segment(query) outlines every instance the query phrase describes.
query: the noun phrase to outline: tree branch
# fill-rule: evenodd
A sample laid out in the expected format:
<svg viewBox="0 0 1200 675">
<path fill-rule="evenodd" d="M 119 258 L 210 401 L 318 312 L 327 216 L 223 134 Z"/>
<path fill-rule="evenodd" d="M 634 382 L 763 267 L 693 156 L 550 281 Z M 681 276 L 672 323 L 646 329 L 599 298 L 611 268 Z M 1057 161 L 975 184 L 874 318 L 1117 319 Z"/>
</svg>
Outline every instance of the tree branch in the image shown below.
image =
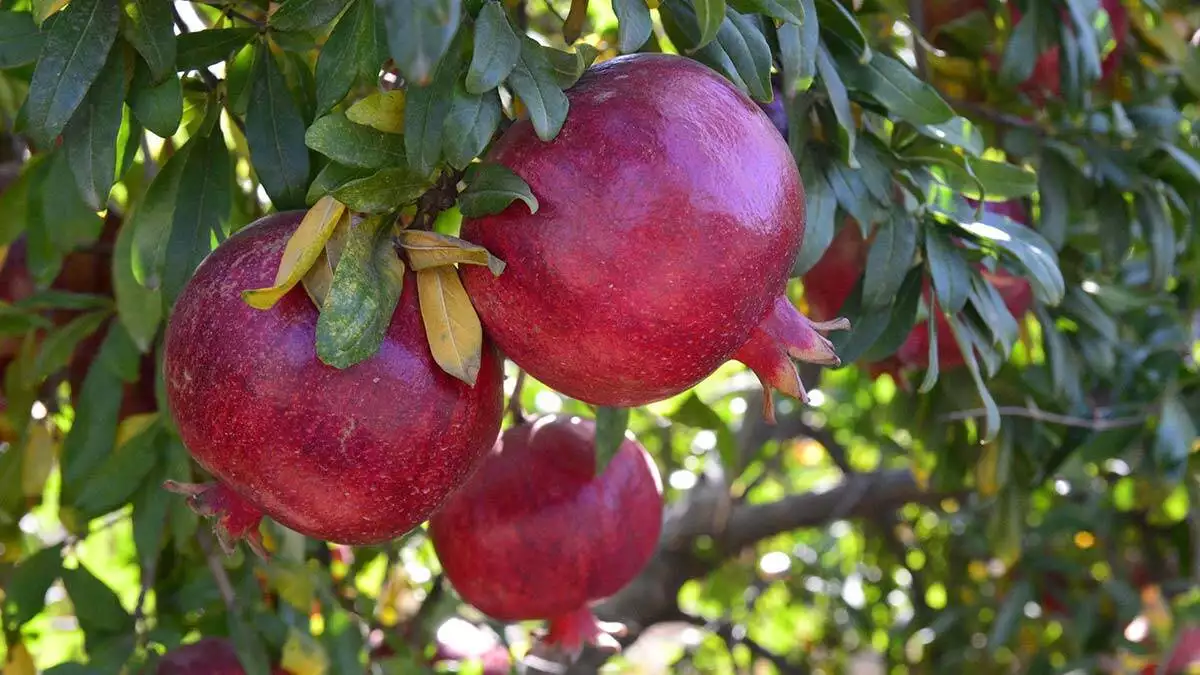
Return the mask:
<svg viewBox="0 0 1200 675">
<path fill-rule="evenodd" d="M 1147 414 L 1116 418 L 1103 418 L 1098 416 L 1108 411 L 1101 409 L 1094 410 L 1096 417 L 1092 419 L 1068 416 L 1036 409 L 1016 406 L 999 407 L 999 415 L 1006 416 L 1019 417 L 1071 427 L 1081 428 L 1098 431 L 1135 426 L 1144 424 L 1147 418 Z M 943 421 L 954 421 L 986 417 L 987 411 L 983 409 L 969 409 L 948 413 L 939 418 Z"/>
</svg>

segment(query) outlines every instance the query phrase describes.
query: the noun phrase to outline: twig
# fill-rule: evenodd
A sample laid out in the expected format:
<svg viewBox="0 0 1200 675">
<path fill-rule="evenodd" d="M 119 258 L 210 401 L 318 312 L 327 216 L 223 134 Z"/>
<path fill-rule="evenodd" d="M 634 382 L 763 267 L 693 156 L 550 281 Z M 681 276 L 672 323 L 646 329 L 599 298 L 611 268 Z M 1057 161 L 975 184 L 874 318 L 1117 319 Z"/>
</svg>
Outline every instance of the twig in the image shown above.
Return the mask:
<svg viewBox="0 0 1200 675">
<path fill-rule="evenodd" d="M 457 186 L 464 176 L 465 171 L 448 171 L 440 176 L 430 188 L 419 197 L 416 203 L 417 209 L 410 227 L 414 229 L 431 230 L 438 214 L 454 205 L 458 195 Z"/>
<path fill-rule="evenodd" d="M 508 410 L 512 417 L 514 423 L 519 424 L 526 422 L 526 418 L 521 403 L 521 397 L 526 378 L 526 372 L 522 369 L 518 368 L 518 372 L 516 378 L 513 391 L 509 399 L 508 406 Z"/>
<path fill-rule="evenodd" d="M 237 609 L 236 595 L 227 573 L 222 564 L 216 550 L 213 546 L 212 535 L 203 528 L 198 528 L 196 532 L 196 538 L 205 555 L 207 564 L 217 586 L 227 610 L 231 613 L 236 613 Z"/>
<path fill-rule="evenodd" d="M 908 11 L 912 22 L 913 38 L 913 49 L 916 61 L 918 75 L 923 81 L 928 81 L 928 74 L 927 55 L 924 41 L 925 25 L 923 0 L 908 0 Z"/>
<path fill-rule="evenodd" d="M 265 22 L 252 18 L 236 10 L 230 6 L 222 8 L 222 13 L 229 18 L 235 18 L 248 23 L 254 26 L 260 31 L 264 30 L 266 26 Z"/>
<path fill-rule="evenodd" d="M 1061 425 L 1098 431 L 1142 425 L 1146 420 L 1148 415 L 1142 415 L 1107 419 L 1098 417 L 1091 419 L 1068 416 L 1035 409 L 1012 406 L 998 408 L 1000 416 L 1019 417 Z M 988 412 L 984 409 L 969 409 L 948 413 L 940 417 L 940 421 L 957 421 L 985 417 Z M 1094 412 L 1098 415 L 1103 412 L 1100 408 Z"/>
</svg>

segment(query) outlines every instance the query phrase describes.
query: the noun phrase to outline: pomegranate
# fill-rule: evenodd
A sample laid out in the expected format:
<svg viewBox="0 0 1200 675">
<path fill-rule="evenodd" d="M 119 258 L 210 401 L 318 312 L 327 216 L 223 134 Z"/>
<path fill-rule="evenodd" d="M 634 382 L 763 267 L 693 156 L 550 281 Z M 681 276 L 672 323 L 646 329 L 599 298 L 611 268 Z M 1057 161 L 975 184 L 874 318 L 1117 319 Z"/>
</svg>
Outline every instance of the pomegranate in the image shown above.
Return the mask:
<svg viewBox="0 0 1200 675">
<path fill-rule="evenodd" d="M 836 315 L 856 284 L 865 267 L 869 246 L 856 222 L 847 220 L 820 261 L 803 276 L 805 297 L 813 317 L 819 320 Z M 872 373 L 889 372 L 895 375 L 907 368 L 923 369 L 929 366 L 929 332 L 927 323 L 919 321 L 894 356 L 875 365 Z M 1027 280 L 1002 270 L 994 272 L 980 270 L 984 277 L 996 287 L 1009 311 L 1018 318 L 1025 314 L 1033 305 L 1033 289 Z M 939 369 L 945 371 L 964 365 L 964 358 L 950 327 L 934 300 L 933 311 L 940 313 L 937 320 Z M 1028 217 L 1020 201 L 1006 202 L 985 202 L 984 210 L 1004 215 L 1028 225 Z M 931 290 L 927 280 L 924 293 L 927 300 L 931 298 Z"/>
<path fill-rule="evenodd" d="M 571 397 L 598 405 L 633 406 L 668 398 L 696 384 L 731 357 L 751 367 L 767 385 L 803 399 L 805 393 L 791 358 L 830 365 L 839 363 L 831 345 L 818 331 L 844 327 L 844 322 L 815 325 L 791 306 L 782 293 L 804 230 L 804 193 L 790 149 L 762 110 L 720 75 L 693 60 L 665 54 L 637 54 L 615 58 L 590 69 L 568 93 L 570 113 L 554 141 L 541 142 L 527 119 L 513 124 L 490 150 L 487 160 L 507 166 L 527 182 L 541 205 L 536 214 L 518 202 L 498 214 L 464 221 L 461 234 L 509 263 L 500 277 L 464 268 L 461 274 L 483 323 L 502 351 L 532 376 Z"/>
<path fill-rule="evenodd" d="M 245 671 L 238 659 L 234 646 L 228 639 L 209 637 L 190 644 L 181 646 L 165 654 L 156 671 L 157 675 L 245 675 Z M 272 670 L 272 675 L 288 675 L 288 671 L 277 667 Z"/>
<path fill-rule="evenodd" d="M 318 310 L 299 285 L 268 310 L 255 310 L 243 302 L 240 292 L 272 284 L 284 247 L 304 214 L 292 212 L 265 217 L 231 237 L 206 259 L 180 295 L 167 328 L 164 369 L 169 403 L 181 437 L 197 461 L 218 479 L 213 485 L 168 486 L 189 495 L 189 503 L 202 514 L 219 516 L 217 531 L 226 547 L 243 536 L 261 553 L 257 527 L 263 513 L 308 536 L 346 544 L 376 543 L 392 539 L 422 522 L 462 482 L 495 440 L 502 414 L 501 366 L 493 347 L 485 345 L 478 380 L 474 388 L 441 371 L 432 357 L 419 311 L 415 279 L 410 272 L 382 346 L 373 357 L 341 371 L 318 360 L 314 344 Z"/>
<path fill-rule="evenodd" d="M 520 424 L 505 431 L 477 472 L 430 520 L 429 533 L 446 575 L 463 599 L 494 618 L 505 621 L 549 619 L 548 632 L 542 644 L 575 653 L 586 642 L 597 644 L 611 642 L 589 610 L 589 603 L 616 593 L 636 576 L 654 552 L 660 534 L 663 508 L 661 480 L 651 457 L 639 443 L 626 439 L 601 475 L 595 475 L 595 424 L 589 420 L 551 416 Z"/>
</svg>

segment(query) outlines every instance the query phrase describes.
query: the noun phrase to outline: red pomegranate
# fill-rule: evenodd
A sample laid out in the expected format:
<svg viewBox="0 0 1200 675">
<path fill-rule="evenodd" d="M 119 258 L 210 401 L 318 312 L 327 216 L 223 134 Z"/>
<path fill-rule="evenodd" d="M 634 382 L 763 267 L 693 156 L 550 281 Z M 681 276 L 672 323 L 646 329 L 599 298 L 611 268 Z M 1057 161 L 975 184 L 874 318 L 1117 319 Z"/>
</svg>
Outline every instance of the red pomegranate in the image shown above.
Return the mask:
<svg viewBox="0 0 1200 675">
<path fill-rule="evenodd" d="M 613 594 L 632 580 L 651 557 L 660 536 L 662 514 L 661 484 L 655 464 L 641 445 L 627 438 L 601 475 L 595 475 L 594 424 L 589 420 L 551 416 L 507 429 L 476 473 L 430 520 L 429 533 L 446 575 L 463 599 L 492 617 L 505 621 L 549 619 L 548 633 L 542 644 L 576 652 L 584 642 L 598 643 L 612 640 L 600 630 L 588 604 Z"/>
<path fill-rule="evenodd" d="M 198 462 L 219 480 L 215 485 L 170 486 L 191 496 L 189 500 L 199 512 L 219 516 L 218 532 L 226 544 L 244 536 L 258 549 L 257 524 L 264 513 L 302 534 L 339 543 L 366 544 L 390 540 L 420 523 L 464 480 L 495 440 L 502 414 L 501 366 L 495 351 L 486 344 L 476 385 L 472 387 L 443 372 L 433 360 L 419 312 L 415 280 L 410 272 L 382 346 L 373 357 L 341 371 L 318 360 L 314 344 L 318 310 L 299 285 L 268 310 L 255 310 L 242 301 L 241 291 L 272 284 L 284 247 L 304 214 L 297 211 L 265 217 L 231 237 L 206 259 L 181 294 L 168 325 L 165 350 L 165 376 L 170 407 L 184 442 Z"/>
<path fill-rule="evenodd" d="M 234 646 L 228 639 L 209 637 L 190 644 L 181 646 L 165 654 L 156 671 L 157 675 L 245 675 L 245 671 L 238 659 Z M 287 670 L 277 667 L 272 670 L 272 675 L 289 675 Z"/>
<path fill-rule="evenodd" d="M 814 325 L 781 296 L 804 230 L 804 194 L 790 149 L 762 110 L 721 76 L 693 60 L 665 54 L 637 54 L 615 58 L 590 69 L 568 93 L 570 112 L 556 139 L 542 143 L 526 119 L 511 126 L 490 152 L 487 160 L 507 166 L 527 182 L 541 205 L 536 214 L 517 202 L 499 214 L 465 221 L 461 234 L 509 263 L 500 277 L 463 268 L 462 277 L 485 327 L 504 353 L 534 377 L 569 396 L 598 405 L 633 406 L 667 398 L 693 386 L 731 357 L 749 365 L 766 384 L 796 397 L 805 396 L 792 358 L 825 364 L 839 363 L 830 343 L 817 332 L 845 324 Z"/>
<path fill-rule="evenodd" d="M 865 267 L 869 246 L 856 222 L 847 220 L 820 261 L 803 276 L 805 297 L 813 317 L 819 320 L 836 315 L 855 286 Z M 888 371 L 894 375 L 905 369 L 923 369 L 928 367 L 929 332 L 927 323 L 919 322 L 893 357 L 874 365 L 872 375 Z M 993 273 L 981 269 L 983 276 L 996 287 L 1010 312 L 1016 317 L 1021 317 L 1033 306 L 1033 293 L 1028 281 L 1001 269 Z M 964 360 L 950 327 L 934 300 L 934 311 L 939 312 L 937 323 L 939 368 L 943 371 L 963 366 Z M 1014 200 L 1007 202 L 985 202 L 985 211 L 1006 216 L 1028 225 L 1028 216 L 1020 202 Z M 927 301 L 933 296 L 927 281 L 924 293 Z"/>
</svg>

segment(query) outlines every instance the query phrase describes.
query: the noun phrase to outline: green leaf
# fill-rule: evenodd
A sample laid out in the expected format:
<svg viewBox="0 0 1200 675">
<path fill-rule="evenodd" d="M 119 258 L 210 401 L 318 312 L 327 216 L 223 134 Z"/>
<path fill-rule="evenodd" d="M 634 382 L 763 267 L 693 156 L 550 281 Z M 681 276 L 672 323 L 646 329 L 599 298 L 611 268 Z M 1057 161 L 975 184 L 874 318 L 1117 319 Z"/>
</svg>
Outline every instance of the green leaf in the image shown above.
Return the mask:
<svg viewBox="0 0 1200 675">
<path fill-rule="evenodd" d="M 262 637 L 252 624 L 248 623 L 242 616 L 235 612 L 229 612 L 227 616 L 227 627 L 229 634 L 232 638 L 239 662 L 246 675 L 269 675 L 271 671 L 270 658 Z"/>
<path fill-rule="evenodd" d="M 623 53 L 633 53 L 642 47 L 650 38 L 652 31 L 652 19 L 649 8 L 645 0 L 612 0 L 613 11 L 618 20 L 618 50 Z"/>
<path fill-rule="evenodd" d="M 832 38 L 835 43 L 844 46 L 861 64 L 870 61 L 874 55 L 867 42 L 866 37 L 857 18 L 851 10 L 838 0 L 815 0 L 815 7 L 820 27 L 827 38 Z"/>
<path fill-rule="evenodd" d="M 524 180 L 505 166 L 492 163 L 481 163 L 470 166 L 464 178 L 468 186 L 459 196 L 459 207 L 464 217 L 475 218 L 501 212 L 517 199 L 523 201 L 528 207 L 531 213 L 537 213 L 540 204 Z"/>
<path fill-rule="evenodd" d="M 729 426 L 712 407 L 705 403 L 693 390 L 676 410 L 668 415 L 672 421 L 695 428 L 711 430 L 716 433 L 718 450 L 723 465 L 731 471 L 738 473 L 743 469 L 744 460 L 740 455 L 736 440 Z"/>
<path fill-rule="evenodd" d="M 352 210 L 367 213 L 384 213 L 413 202 L 431 185 L 428 177 L 412 172 L 408 167 L 390 167 L 382 169 L 366 177 L 349 180 L 332 190 L 331 194 L 339 201 L 345 204 Z"/>
<path fill-rule="evenodd" d="M 165 300 L 172 304 L 196 268 L 212 249 L 212 237 L 220 232 L 230 215 L 233 183 L 231 160 L 219 125 L 206 137 L 195 137 L 189 144 L 195 143 L 182 170 L 181 183 L 188 188 L 179 191 L 167 245 L 162 288 Z"/>
<path fill-rule="evenodd" d="M 125 0 L 122 4 L 125 20 L 122 25 L 122 33 L 126 39 L 137 51 L 149 67 L 153 82 L 157 83 L 176 73 L 176 63 L 177 47 L 170 5 L 159 0 Z"/>
<path fill-rule="evenodd" d="M 792 98 L 796 93 L 809 90 L 816 73 L 816 57 L 820 42 L 817 14 L 812 0 L 800 0 L 804 8 L 805 21 L 799 25 L 788 22 L 776 28 L 779 45 L 779 52 L 782 69 L 781 85 L 785 97 Z"/>
<path fill-rule="evenodd" d="M 71 161 L 66 152 L 60 150 L 53 152 L 42 187 L 40 216 L 48 228 L 49 246 L 54 249 L 56 255 L 64 254 L 78 247 L 95 243 L 104 225 L 104 221 L 90 206 L 85 203 L 77 190 L 62 190 L 61 186 L 74 184 L 75 180 L 72 170 Z M 48 283 L 57 275 L 46 275 L 43 279 Z M 32 270 L 35 263 L 28 262 Z M 41 278 L 36 271 L 34 276 Z"/>
<path fill-rule="evenodd" d="M 812 14 L 806 14 L 805 2 L 801 0 L 746 0 L 747 7 L 734 6 L 735 8 L 746 13 L 756 13 L 763 14 L 786 24 L 797 26 L 801 25 L 805 22 L 806 16 L 812 17 L 812 21 L 816 21 L 815 9 Z M 807 4 L 811 7 L 812 1 L 808 0 Z"/>
<path fill-rule="evenodd" d="M 915 323 L 920 303 L 924 281 L 920 266 L 915 266 L 906 274 L 898 290 L 894 304 L 892 304 L 887 325 L 871 347 L 864 352 L 862 359 L 868 362 L 881 360 L 895 353 L 905 342 L 911 334 Z"/>
<path fill-rule="evenodd" d="M 275 207 L 280 211 L 303 206 L 310 172 L 309 157 L 305 142 L 306 137 L 304 121 L 273 57 L 265 44 L 260 44 L 255 61 L 252 92 L 245 119 L 245 134 L 255 172 Z"/>
<path fill-rule="evenodd" d="M 983 378 L 979 368 L 974 347 L 976 343 L 972 340 L 967 331 L 967 327 L 960 321 L 957 315 L 945 315 L 952 334 L 963 356 L 965 364 L 975 384 L 986 413 L 984 429 L 980 439 L 984 442 L 992 441 L 998 432 L 1001 422 L 999 410 Z"/>
<path fill-rule="evenodd" d="M 596 475 L 601 475 L 624 441 L 630 415 L 630 408 L 597 407 L 595 426 Z"/>
<path fill-rule="evenodd" d="M 989 652 L 994 654 L 1009 643 L 1018 625 L 1023 619 L 1024 608 L 1030 602 L 1035 600 L 1034 588 L 1029 580 L 1022 580 L 1013 584 L 1001 605 L 992 625 L 992 629 L 987 641 Z"/>
<path fill-rule="evenodd" d="M 725 0 L 690 0 L 695 12 L 699 29 L 699 36 L 691 49 L 698 50 L 714 40 L 726 17 L 726 5 Z"/>
<path fill-rule="evenodd" d="M 820 76 L 839 126 L 839 132 L 843 140 L 842 145 L 846 151 L 843 160 L 852 168 L 860 168 L 854 153 L 856 140 L 856 123 L 852 110 L 847 90 L 828 52 L 822 45 L 818 50 L 816 60 L 816 69 Z"/>
<path fill-rule="evenodd" d="M 967 163 L 976 177 L 983 183 L 988 196 L 1003 199 L 1012 199 L 1031 195 L 1037 189 L 1037 178 L 1035 173 L 1022 167 L 1003 162 L 971 158 L 967 158 Z"/>
<path fill-rule="evenodd" d="M 106 65 L 77 112 L 64 131 L 64 144 L 70 168 L 83 201 L 94 211 L 106 209 L 109 193 L 116 178 L 117 164 L 117 138 L 120 130 L 125 92 L 125 62 L 123 50 L 113 49 Z"/>
<path fill-rule="evenodd" d="M 1173 482 L 1178 482 L 1186 473 L 1188 458 L 1198 435 L 1196 424 L 1178 395 L 1173 393 L 1164 398 L 1160 415 L 1155 429 L 1151 455 L 1154 462 Z"/>
<path fill-rule="evenodd" d="M 436 66 L 432 79 L 427 86 L 410 86 L 407 91 L 404 121 L 404 145 L 409 167 L 418 174 L 431 175 L 441 160 L 445 122 L 450 112 L 455 88 L 465 67 L 464 58 L 465 39 L 461 38 L 456 40 Z"/>
<path fill-rule="evenodd" d="M 183 109 L 183 100 L 181 83 L 178 76 L 171 74 L 159 84 L 152 84 L 152 75 L 144 63 L 139 62 L 135 70 L 129 93 L 129 106 L 135 118 L 148 130 L 162 138 L 168 138 L 174 135 L 182 121 Z"/>
<path fill-rule="evenodd" d="M 868 255 L 863 282 L 862 305 L 865 310 L 878 310 L 890 306 L 909 269 L 912 265 L 917 243 L 916 223 L 905 217 L 894 217 L 879 227 Z"/>
<path fill-rule="evenodd" d="M 404 281 L 404 267 L 392 245 L 390 235 L 392 221 L 381 215 L 351 225 L 345 247 L 334 271 L 332 283 L 318 320 L 316 346 L 318 356 L 325 363 L 337 368 L 347 368 L 374 355 L 381 344 L 398 302 Z"/>
<path fill-rule="evenodd" d="M 1072 32 L 1076 39 L 1080 61 L 1081 84 L 1089 84 L 1100 79 L 1101 75 L 1101 60 L 1099 48 L 1099 41 L 1092 24 L 1091 13 L 1083 0 L 1064 0 L 1071 16 Z M 1091 9 L 1095 9 L 1095 2 L 1090 0 Z"/>
<path fill-rule="evenodd" d="M 484 3 L 475 22 L 475 27 L 472 56 L 466 75 L 465 86 L 467 93 L 480 94 L 494 89 L 506 79 L 516 65 L 521 51 L 521 41 L 510 25 L 507 15 L 502 4 L 497 1 L 489 1 Z"/>
<path fill-rule="evenodd" d="M 944 311 L 956 313 L 964 308 L 968 299 L 971 281 L 971 271 L 960 250 L 955 248 L 936 223 L 929 223 L 925 229 L 925 255 L 939 304 Z"/>
<path fill-rule="evenodd" d="M 461 0 L 381 0 L 379 6 L 383 13 L 391 56 L 406 79 L 417 86 L 427 86 L 431 80 L 438 63 L 449 47 L 458 29 L 461 11 Z"/>
<path fill-rule="evenodd" d="M 324 114 L 345 97 L 357 79 L 371 81 L 377 79 L 381 64 L 387 57 L 386 37 L 382 34 L 382 24 L 377 21 L 376 6 L 372 0 L 354 0 L 349 8 L 342 16 L 319 53 L 315 74 L 316 84 L 317 114 Z"/>
<path fill-rule="evenodd" d="M 967 118 L 958 115 L 945 122 L 937 124 L 921 124 L 914 127 L 918 132 L 929 138 L 961 148 L 976 157 L 980 156 L 986 147 L 982 135 L 974 122 Z"/>
<path fill-rule="evenodd" d="M 837 199 L 824 174 L 815 164 L 815 160 L 807 156 L 800 163 L 800 171 L 805 188 L 806 208 L 806 226 L 800 249 L 791 271 L 792 276 L 800 276 L 816 265 L 834 238 Z"/>
<path fill-rule="evenodd" d="M 494 90 L 478 95 L 469 93 L 461 82 L 456 83 L 449 114 L 446 119 L 443 137 L 443 154 L 450 165 L 456 169 L 462 170 L 484 151 L 497 129 L 503 113 L 498 92 Z"/>
<path fill-rule="evenodd" d="M 972 288 L 970 301 L 982 319 L 993 337 L 993 342 L 1001 346 L 1004 354 L 1009 354 L 1019 335 L 1019 327 L 1016 320 L 1006 306 L 998 290 L 981 275 L 971 275 Z"/>
<path fill-rule="evenodd" d="M 32 14 L 28 12 L 0 11 L 0 70 L 14 68 L 36 62 L 46 37 L 34 21 Z"/>
<path fill-rule="evenodd" d="M 990 240 L 994 245 L 1007 251 L 1028 271 L 1036 295 L 1044 304 L 1057 305 L 1065 295 L 1065 285 L 1056 254 L 1045 239 L 1029 228 L 1005 216 L 988 212 L 982 213 L 982 222 L 975 221 L 973 208 L 962 205 L 956 216 L 951 216 L 961 228 L 986 241 Z"/>
<path fill-rule="evenodd" d="M 918 388 L 918 393 L 929 393 L 937 383 L 939 376 L 939 348 L 938 343 L 939 339 L 937 321 L 939 312 L 929 312 L 927 319 L 928 347 L 927 358 L 928 366 L 924 378 Z"/>
<path fill-rule="evenodd" d="M 853 170 L 839 162 L 827 162 L 823 168 L 828 183 L 836 197 L 837 203 L 864 227 L 878 222 L 881 210 L 871 194 L 865 180 L 865 171 Z"/>
<path fill-rule="evenodd" d="M 116 140 L 118 148 L 116 159 L 117 166 L 115 178 L 118 182 L 124 178 L 133 164 L 136 156 L 141 146 L 144 130 L 137 120 L 133 119 L 132 112 L 127 105 L 121 108 L 121 121 Z"/>
<path fill-rule="evenodd" d="M 842 363 L 850 363 L 857 360 L 870 349 L 882 338 L 890 323 L 891 313 L 887 312 L 863 310 L 862 297 L 863 281 L 861 277 L 847 297 L 839 314 L 849 319 L 851 326 L 850 331 L 840 331 L 829 336 Z"/>
<path fill-rule="evenodd" d="M 508 84 L 525 105 L 536 133 L 541 140 L 548 142 L 556 136 L 564 123 L 569 109 L 569 101 L 557 83 L 553 69 L 540 45 L 528 37 L 522 37 L 520 55 L 517 64 L 507 78 Z"/>
<path fill-rule="evenodd" d="M 123 608 L 117 594 L 80 563 L 75 569 L 62 569 L 61 577 L 67 593 L 71 599 L 80 628 L 88 635 L 95 634 L 112 635 L 133 631 L 133 617 Z"/>
<path fill-rule="evenodd" d="M 90 475 L 77 494 L 72 504 L 84 518 L 91 519 L 115 510 L 125 504 L 141 486 L 147 475 L 156 468 L 158 453 L 158 437 L 161 431 L 158 425 L 152 424 L 136 436 L 128 440 L 120 447 L 114 449 Z"/>
<path fill-rule="evenodd" d="M 310 185 L 306 198 L 306 205 L 311 206 L 322 197 L 333 193 L 333 191 L 351 181 L 372 176 L 375 172 L 369 169 L 365 169 L 343 165 L 330 160 L 322 169 Z"/>
<path fill-rule="evenodd" d="M 946 123 L 954 117 L 954 111 L 931 86 L 923 81 L 902 62 L 884 54 L 876 54 L 870 61 L 864 64 L 848 59 L 841 59 L 839 69 L 849 88 L 869 94 L 893 114 L 915 125 Z"/>
<path fill-rule="evenodd" d="M 118 317 L 141 352 L 148 352 L 153 345 L 162 316 L 161 292 L 143 287 L 136 279 L 133 267 L 133 249 L 137 223 L 132 220 L 126 220 L 119 229 L 113 256 L 113 285 Z"/>
<path fill-rule="evenodd" d="M 574 85 L 598 56 L 598 50 L 586 43 L 580 42 L 575 47 L 575 52 L 566 52 L 548 47 L 542 48 L 554 71 L 558 84 L 564 91 Z"/>
<path fill-rule="evenodd" d="M 50 332 L 42 343 L 36 359 L 35 372 L 38 382 L 66 367 L 79 343 L 98 330 L 111 313 L 106 309 L 85 314 Z"/>
<path fill-rule="evenodd" d="M 169 479 L 168 468 L 165 462 L 159 462 L 155 459 L 157 463 L 132 499 L 132 524 L 134 545 L 138 555 L 138 563 L 144 569 L 149 568 L 157 558 L 164 543 L 172 494 L 162 488 L 162 484 Z M 160 453 L 164 446 L 160 442 L 157 447 Z M 161 439 L 165 432 L 160 431 L 158 435 Z"/>
<path fill-rule="evenodd" d="M 1099 222 L 1099 235 L 1105 263 L 1111 266 L 1119 265 L 1128 255 L 1132 242 L 1131 231 L 1133 227 L 1130 221 L 1128 205 L 1122 193 L 1111 186 L 1102 186 L 1096 192 L 1096 203 L 1094 209 Z"/>
<path fill-rule="evenodd" d="M 177 37 L 177 67 L 179 71 L 197 70 L 225 60 L 248 43 L 257 33 L 254 28 L 224 28 L 220 29 L 208 29 L 196 32 L 184 33 Z"/>
<path fill-rule="evenodd" d="M 132 264 L 134 278 L 146 288 L 157 289 L 161 287 L 167 247 L 173 221 L 177 199 L 185 165 L 194 145 L 189 143 L 169 158 L 130 213 L 128 226 L 133 229 Z"/>
<path fill-rule="evenodd" d="M 378 168 L 388 166 L 404 166 L 406 162 L 403 136 L 383 132 L 368 126 L 353 123 L 342 112 L 335 112 L 316 120 L 305 134 L 305 141 L 308 147 L 342 164 L 363 168 Z"/>
<path fill-rule="evenodd" d="M 82 102 L 88 90 L 100 74 L 117 34 L 120 18 L 117 0 L 75 0 L 55 18 L 47 34 L 44 45 L 33 74 L 24 108 L 27 131 L 38 145 L 50 147 Z"/>
<path fill-rule="evenodd" d="M 1135 193 L 1134 204 L 1138 219 L 1150 248 L 1150 260 L 1151 284 L 1156 288 L 1164 288 L 1174 272 L 1176 241 L 1176 236 L 1169 209 L 1161 192 L 1145 189 Z"/>
<path fill-rule="evenodd" d="M 774 98 L 770 80 L 772 61 L 770 49 L 756 17 L 728 10 L 726 22 L 722 24 L 716 40 L 727 61 L 732 65 L 748 94 L 758 101 L 769 102 Z M 707 52 L 714 51 L 714 45 L 710 44 L 701 51 Z M 714 54 L 713 61 L 722 60 Z M 697 54 L 698 60 L 704 60 Z"/>
<path fill-rule="evenodd" d="M 51 586 L 59 577 L 62 570 L 62 543 L 42 549 L 20 562 L 12 572 L 5 587 L 4 608 L 5 630 L 14 632 L 41 612 L 45 605 L 45 596 Z"/>
<path fill-rule="evenodd" d="M 1000 81 L 1007 86 L 1014 86 L 1028 80 L 1033 74 L 1036 63 L 1041 54 L 1038 42 L 1038 10 L 1025 13 L 1015 27 L 1004 49 L 999 70 Z"/>
<path fill-rule="evenodd" d="M 331 22 L 342 12 L 349 0 L 283 0 L 279 6 L 271 15 L 269 19 L 269 25 L 276 30 L 287 31 L 302 31 L 321 27 Z"/>
<path fill-rule="evenodd" d="M 1055 152 L 1041 152 L 1041 161 L 1037 174 L 1040 211 L 1038 230 L 1056 250 L 1061 249 L 1066 239 L 1070 213 L 1070 201 L 1067 192 L 1071 186 L 1069 176 L 1070 166 Z"/>
</svg>

